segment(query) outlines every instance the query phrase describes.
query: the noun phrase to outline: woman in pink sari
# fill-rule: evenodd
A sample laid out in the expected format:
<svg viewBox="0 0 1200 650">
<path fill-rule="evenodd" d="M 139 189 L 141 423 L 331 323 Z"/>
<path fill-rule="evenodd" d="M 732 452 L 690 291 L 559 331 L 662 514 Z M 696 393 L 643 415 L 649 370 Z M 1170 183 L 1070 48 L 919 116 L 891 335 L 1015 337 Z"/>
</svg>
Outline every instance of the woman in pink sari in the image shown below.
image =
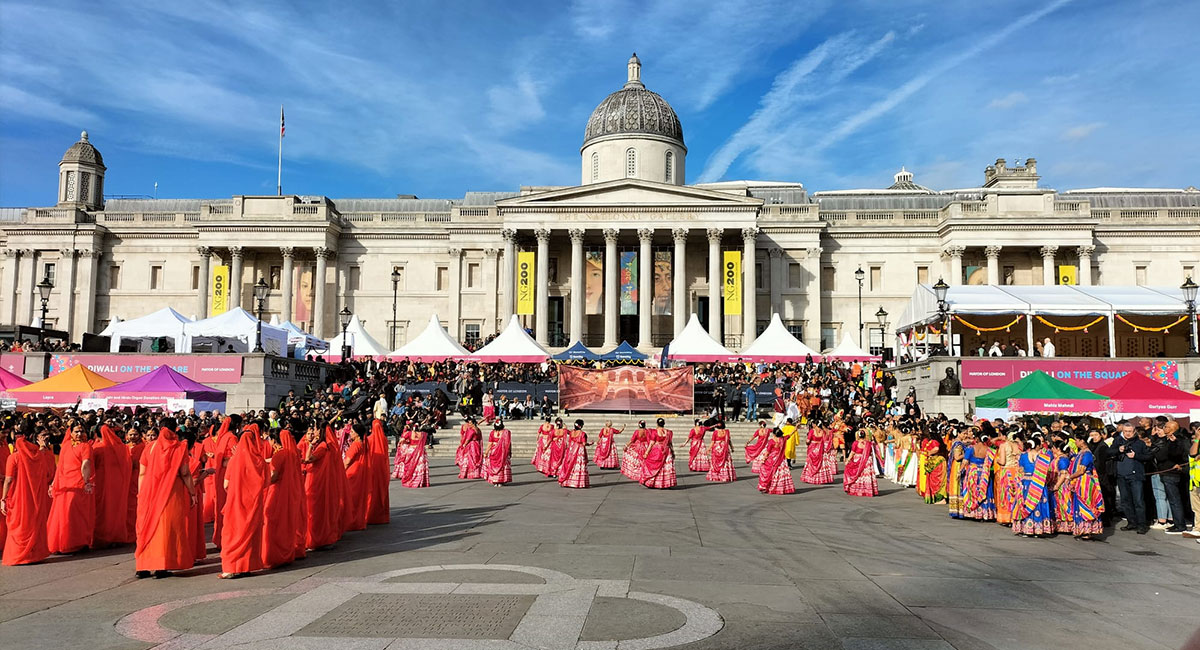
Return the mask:
<svg viewBox="0 0 1200 650">
<path fill-rule="evenodd" d="M 594 460 L 597 466 L 602 469 L 614 469 L 619 467 L 619 461 L 615 452 L 615 434 L 624 432 L 624 426 L 619 430 L 613 428 L 611 420 L 607 420 L 604 427 L 598 432 L 597 447 Z"/>
<path fill-rule="evenodd" d="M 725 427 L 723 422 L 718 422 L 713 431 L 710 455 L 710 467 L 706 475 L 706 480 L 716 482 L 732 482 L 736 480 L 736 472 L 732 458 L 732 446 L 729 432 Z"/>
<path fill-rule="evenodd" d="M 460 467 L 459 479 L 477 479 L 482 478 L 481 434 L 476 426 L 474 418 L 468 417 L 460 429 L 460 443 L 456 452 L 455 463 Z"/>
<path fill-rule="evenodd" d="M 760 471 L 762 461 L 764 457 L 771 431 L 766 426 L 766 422 L 759 420 L 759 426 L 745 446 L 745 459 L 746 463 L 750 464 L 752 472 L 756 474 Z"/>
<path fill-rule="evenodd" d="M 765 452 L 765 456 L 760 469 L 757 489 L 761 492 L 768 494 L 793 494 L 795 490 L 790 468 L 786 464 L 785 450 L 786 440 L 781 430 L 776 428 L 767 442 Z"/>
<path fill-rule="evenodd" d="M 673 446 L 673 432 L 665 428 L 665 421 L 662 417 L 657 419 L 657 428 L 649 433 L 649 443 L 643 455 L 642 466 L 641 484 L 649 488 L 664 489 L 676 486 L 677 482 L 677 477 L 674 465 L 675 457 Z"/>
<path fill-rule="evenodd" d="M 704 440 L 709 427 L 702 426 L 699 419 L 695 419 L 693 428 L 688 433 L 689 447 L 688 470 L 695 472 L 707 472 L 710 468 L 710 459 L 708 450 L 705 445 Z"/>
<path fill-rule="evenodd" d="M 404 431 L 398 443 L 396 455 L 396 462 L 393 478 L 400 478 L 402 487 L 411 488 L 420 488 L 429 487 L 428 459 L 425 444 L 425 433 L 421 431 L 410 428 Z"/>
<path fill-rule="evenodd" d="M 586 448 L 589 444 L 586 433 L 583 431 L 584 421 L 578 418 L 574 423 L 574 430 L 569 433 L 565 440 L 563 459 L 558 477 L 558 481 L 561 486 L 571 488 L 590 488 L 590 481 L 588 471 L 588 457 Z"/>
<path fill-rule="evenodd" d="M 845 492 L 852 496 L 874 497 L 878 495 L 878 490 L 874 457 L 874 445 L 867 440 L 865 431 L 858 431 L 857 438 L 851 448 L 844 470 L 843 479 Z"/>
<path fill-rule="evenodd" d="M 556 418 L 548 449 L 548 462 L 549 476 L 553 478 L 557 478 L 561 476 L 562 472 L 564 455 L 565 454 L 569 432 L 565 427 L 561 418 Z"/>
<path fill-rule="evenodd" d="M 836 472 L 836 455 L 834 433 L 815 425 L 810 428 L 807 438 L 806 463 L 801 480 L 806 483 L 818 485 L 833 483 Z"/>
<path fill-rule="evenodd" d="M 486 452 L 483 461 L 483 473 L 486 480 L 495 486 L 506 484 L 512 482 L 511 453 L 511 432 L 505 428 L 502 420 L 497 419 L 489 436 Z"/>
<path fill-rule="evenodd" d="M 543 423 L 538 428 L 535 453 L 532 459 L 532 463 L 537 470 L 544 475 L 551 476 L 549 468 L 549 459 L 550 443 L 554 428 L 550 420 L 549 416 L 546 416 Z"/>
<path fill-rule="evenodd" d="M 649 437 L 645 421 L 639 421 L 638 426 L 633 433 L 630 440 L 624 448 L 621 460 L 621 473 L 632 480 L 640 481 L 642 474 L 642 460 Z"/>
</svg>

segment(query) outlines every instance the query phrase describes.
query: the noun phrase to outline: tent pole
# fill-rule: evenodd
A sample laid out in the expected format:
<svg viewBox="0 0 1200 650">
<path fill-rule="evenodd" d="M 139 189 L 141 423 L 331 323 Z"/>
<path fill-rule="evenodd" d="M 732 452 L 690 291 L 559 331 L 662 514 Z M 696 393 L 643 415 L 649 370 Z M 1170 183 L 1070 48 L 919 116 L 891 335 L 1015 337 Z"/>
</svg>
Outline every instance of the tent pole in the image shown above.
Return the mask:
<svg viewBox="0 0 1200 650">
<path fill-rule="evenodd" d="M 1109 358 L 1116 358 L 1115 335 L 1115 319 L 1112 314 L 1109 314 L 1107 318 L 1108 321 L 1107 326 L 1110 346 L 1109 347 Z"/>
<path fill-rule="evenodd" d="M 1035 348 L 1033 329 L 1033 313 L 1031 312 L 1026 315 L 1027 325 L 1026 329 L 1027 331 L 1027 353 L 1029 356 L 1033 356 Z"/>
</svg>

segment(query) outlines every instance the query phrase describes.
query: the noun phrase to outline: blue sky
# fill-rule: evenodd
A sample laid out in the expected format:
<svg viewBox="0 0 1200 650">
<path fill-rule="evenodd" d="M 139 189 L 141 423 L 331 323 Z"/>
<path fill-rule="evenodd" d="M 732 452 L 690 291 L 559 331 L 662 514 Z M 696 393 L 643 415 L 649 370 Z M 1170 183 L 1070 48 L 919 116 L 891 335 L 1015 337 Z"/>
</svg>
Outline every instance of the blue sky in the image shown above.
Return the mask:
<svg viewBox="0 0 1200 650">
<path fill-rule="evenodd" d="M 455 199 L 468 190 L 513 190 L 521 186 L 578 183 L 578 152 L 586 119 L 597 103 L 623 83 L 629 52 L 639 52 L 646 86 L 664 96 L 680 114 L 688 147 L 687 182 L 748 178 L 803 182 L 810 190 L 887 186 L 901 164 L 916 173 L 916 182 L 941 189 L 979 185 L 984 167 L 996 158 L 1038 157 L 1043 184 L 1061 189 L 1101 186 L 1183 187 L 1200 184 L 1200 83 L 1199 2 L 1140 1 L 907 2 L 812 0 L 705 1 L 441 2 L 59 2 L 8 0 L 0 4 L 0 206 L 52 204 L 60 155 L 86 128 L 108 164 L 106 193 L 150 195 L 157 180 L 159 197 L 217 197 L 275 193 L 278 105 L 287 105 L 283 187 L 287 193 L 382 197 L 399 193 Z"/>
</svg>

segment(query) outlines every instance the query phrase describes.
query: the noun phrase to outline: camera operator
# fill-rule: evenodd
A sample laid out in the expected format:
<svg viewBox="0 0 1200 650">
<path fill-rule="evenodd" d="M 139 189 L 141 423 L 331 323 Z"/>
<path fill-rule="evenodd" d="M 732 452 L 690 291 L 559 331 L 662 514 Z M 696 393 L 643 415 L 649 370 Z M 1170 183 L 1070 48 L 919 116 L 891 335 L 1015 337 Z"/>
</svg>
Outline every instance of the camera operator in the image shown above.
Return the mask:
<svg viewBox="0 0 1200 650">
<path fill-rule="evenodd" d="M 1151 457 L 1149 447 L 1136 436 L 1133 424 L 1126 420 L 1118 422 L 1119 434 L 1112 446 L 1116 470 L 1116 476 L 1122 508 L 1128 523 L 1120 529 L 1124 531 L 1135 530 L 1139 534 L 1146 534 L 1149 529 L 1147 524 L 1144 497 L 1144 485 L 1146 478 L 1145 464 Z"/>
</svg>

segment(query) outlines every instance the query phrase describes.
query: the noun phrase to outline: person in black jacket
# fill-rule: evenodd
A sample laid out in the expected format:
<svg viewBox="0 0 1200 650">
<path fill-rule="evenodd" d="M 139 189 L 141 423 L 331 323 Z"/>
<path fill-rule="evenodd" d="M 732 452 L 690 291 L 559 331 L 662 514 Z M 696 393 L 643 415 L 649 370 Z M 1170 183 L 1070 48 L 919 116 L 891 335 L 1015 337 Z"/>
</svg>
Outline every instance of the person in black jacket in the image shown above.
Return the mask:
<svg viewBox="0 0 1200 650">
<path fill-rule="evenodd" d="M 1156 440 L 1155 451 L 1156 468 L 1162 481 L 1171 512 L 1173 525 L 1164 532 L 1175 536 L 1181 534 L 1186 530 L 1186 515 L 1183 508 L 1181 482 L 1187 476 L 1189 444 L 1179 435 L 1179 425 L 1174 421 L 1168 421 L 1163 427 L 1164 434 L 1160 442 Z"/>
<path fill-rule="evenodd" d="M 1102 525 L 1107 527 L 1112 525 L 1116 508 L 1115 463 L 1113 452 L 1101 431 L 1093 428 L 1088 435 L 1088 447 L 1093 454 L 1096 474 L 1101 491 L 1105 508 L 1101 516 Z"/>
<path fill-rule="evenodd" d="M 1148 532 L 1144 499 L 1144 483 L 1146 478 L 1145 463 L 1151 459 L 1149 448 L 1135 434 L 1133 423 L 1123 419 L 1118 425 L 1119 435 L 1112 444 L 1113 458 L 1115 462 L 1117 483 L 1120 493 L 1121 505 L 1128 523 L 1119 530 L 1125 531 L 1136 530 L 1139 535 Z"/>
</svg>

